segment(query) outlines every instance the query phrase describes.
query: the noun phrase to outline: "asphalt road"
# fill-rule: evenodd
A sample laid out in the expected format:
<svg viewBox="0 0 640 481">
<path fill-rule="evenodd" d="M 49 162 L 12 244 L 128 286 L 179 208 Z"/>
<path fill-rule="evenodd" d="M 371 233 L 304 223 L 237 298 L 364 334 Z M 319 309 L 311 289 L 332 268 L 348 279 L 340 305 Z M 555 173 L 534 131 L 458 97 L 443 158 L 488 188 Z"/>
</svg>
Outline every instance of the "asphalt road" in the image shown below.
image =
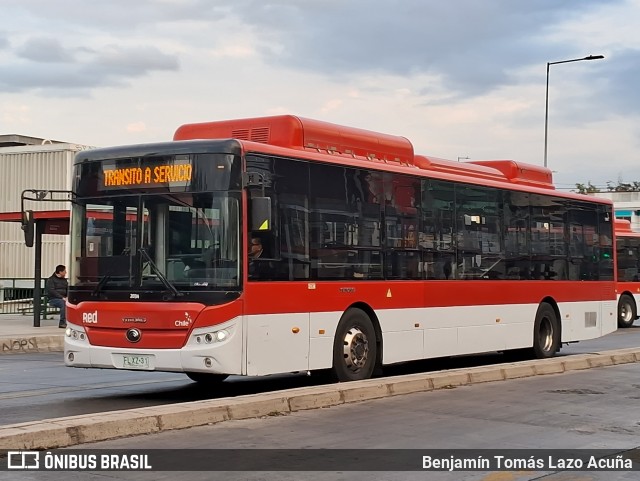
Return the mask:
<svg viewBox="0 0 640 481">
<path fill-rule="evenodd" d="M 234 421 L 182 430 L 82 445 L 83 449 L 114 449 L 121 453 L 146 449 L 165 449 L 173 462 L 178 463 L 193 449 L 243 449 L 246 454 L 241 469 L 262 453 L 250 449 L 287 449 L 292 459 L 304 453 L 297 449 L 353 449 L 380 449 L 445 450 L 453 455 L 459 449 L 520 449 L 525 458 L 534 455 L 533 449 L 569 450 L 574 449 L 611 449 L 626 453 L 640 446 L 640 362 L 568 373 L 478 384 L 336 406 L 326 409 L 300 411 L 286 415 Z M 214 480 L 357 481 L 387 480 L 488 481 L 626 481 L 637 480 L 640 472 L 571 472 L 559 470 L 513 470 L 505 472 L 473 472 L 373 471 L 373 462 L 363 466 L 364 472 L 332 471 L 331 456 L 326 454 L 325 472 L 286 471 L 270 472 L 216 472 L 216 458 L 223 455 L 209 450 L 204 458 L 210 471 L 118 472 L 64 472 L 2 473 L 7 480 L 131 480 L 142 481 L 178 479 L 186 481 Z M 617 334 L 612 336 L 623 344 L 631 336 Z M 631 335 L 637 338 L 639 330 Z"/>
<path fill-rule="evenodd" d="M 250 394 L 327 383 L 327 376 L 294 374 L 261 378 L 232 377 L 215 390 L 201 388 L 182 374 L 138 372 L 107 370 L 90 370 L 65 368 L 60 353 L 44 354 L 25 354 L 0 356 L 0 425 L 4 425 L 60 417 L 142 407 Z M 489 364 L 505 362 L 501 354 L 487 354 L 480 356 L 468 356 L 451 359 L 440 359 L 410 363 L 385 369 L 384 375 L 392 375 Z M 573 344 L 562 349 L 561 355 L 601 351 L 640 345 L 640 325 L 629 329 L 621 330 L 600 339 Z"/>
</svg>

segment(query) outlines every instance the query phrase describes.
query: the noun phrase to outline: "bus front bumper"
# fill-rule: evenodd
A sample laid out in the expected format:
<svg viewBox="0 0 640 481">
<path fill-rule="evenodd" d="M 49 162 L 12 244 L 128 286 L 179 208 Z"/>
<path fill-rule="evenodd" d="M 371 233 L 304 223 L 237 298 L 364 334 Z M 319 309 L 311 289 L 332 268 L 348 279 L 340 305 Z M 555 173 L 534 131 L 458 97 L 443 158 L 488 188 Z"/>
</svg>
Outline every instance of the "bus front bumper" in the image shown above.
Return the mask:
<svg viewBox="0 0 640 481">
<path fill-rule="evenodd" d="M 179 349 L 142 349 L 94 346 L 89 343 L 86 332 L 82 326 L 67 323 L 64 341 L 64 364 L 69 367 L 114 369 L 145 371 L 180 372 L 197 372 L 217 374 L 243 375 L 241 322 L 239 318 L 216 326 L 194 329 L 185 346 Z"/>
</svg>

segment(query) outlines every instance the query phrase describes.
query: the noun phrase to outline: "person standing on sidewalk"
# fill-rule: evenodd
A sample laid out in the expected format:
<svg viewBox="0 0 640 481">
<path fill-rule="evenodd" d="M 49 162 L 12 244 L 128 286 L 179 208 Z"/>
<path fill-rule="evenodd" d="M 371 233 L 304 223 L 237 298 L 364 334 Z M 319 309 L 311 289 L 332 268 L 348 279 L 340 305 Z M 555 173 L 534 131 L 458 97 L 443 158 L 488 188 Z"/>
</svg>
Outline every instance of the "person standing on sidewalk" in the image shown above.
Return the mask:
<svg viewBox="0 0 640 481">
<path fill-rule="evenodd" d="M 66 303 L 68 287 L 68 282 L 66 278 L 66 267 L 63 265 L 57 265 L 54 273 L 46 280 L 46 289 L 49 305 L 59 309 L 60 313 L 59 328 L 66 328 Z"/>
</svg>

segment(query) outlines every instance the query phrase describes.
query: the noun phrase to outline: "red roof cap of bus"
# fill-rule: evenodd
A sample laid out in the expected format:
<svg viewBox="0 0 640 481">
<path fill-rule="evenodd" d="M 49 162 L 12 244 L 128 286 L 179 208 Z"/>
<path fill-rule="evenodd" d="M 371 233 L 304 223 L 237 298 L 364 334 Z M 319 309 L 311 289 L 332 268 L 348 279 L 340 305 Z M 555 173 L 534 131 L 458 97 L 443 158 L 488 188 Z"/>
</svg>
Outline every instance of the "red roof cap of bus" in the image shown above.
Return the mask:
<svg viewBox="0 0 640 481">
<path fill-rule="evenodd" d="M 552 175 L 550 170 L 543 167 L 506 160 L 484 161 L 458 162 L 426 156 L 416 155 L 414 164 L 421 169 L 467 176 L 479 179 L 500 181 L 549 189 L 555 189 L 552 183 Z"/>
<path fill-rule="evenodd" d="M 631 223 L 629 220 L 623 219 L 615 219 L 615 222 L 614 227 L 616 232 L 620 233 L 624 233 L 626 232 L 631 233 L 632 231 L 631 227 Z"/>
<path fill-rule="evenodd" d="M 433 157 L 428 157 L 420 155 L 415 155 L 415 165 L 421 169 L 459 175 L 464 175 L 479 179 L 500 181 L 505 183 L 507 180 L 503 173 L 496 169 L 474 164 L 470 162 L 456 162 L 449 160 Z"/>
<path fill-rule="evenodd" d="M 356 158 L 383 161 L 390 161 L 413 165 L 414 151 L 411 142 L 404 137 L 385 134 L 289 115 L 274 116 L 188 124 L 180 126 L 174 134 L 174 140 L 207 139 L 219 139 L 232 138 L 257 142 L 293 149 L 324 152 Z"/>
<path fill-rule="evenodd" d="M 485 161 L 471 161 L 470 163 L 493 168 L 503 173 L 510 183 L 551 189 L 555 189 L 553 182 L 551 169 L 541 166 L 516 162 L 512 160 L 489 160 Z"/>
</svg>

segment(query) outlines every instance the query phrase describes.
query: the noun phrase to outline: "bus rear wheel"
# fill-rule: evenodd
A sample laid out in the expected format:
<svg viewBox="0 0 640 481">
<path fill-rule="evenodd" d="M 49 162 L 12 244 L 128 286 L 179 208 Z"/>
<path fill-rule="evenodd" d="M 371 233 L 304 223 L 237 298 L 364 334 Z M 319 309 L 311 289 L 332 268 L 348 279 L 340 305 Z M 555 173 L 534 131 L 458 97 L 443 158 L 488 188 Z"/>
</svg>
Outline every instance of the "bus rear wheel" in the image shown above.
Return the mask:
<svg viewBox="0 0 640 481">
<path fill-rule="evenodd" d="M 367 379 L 371 377 L 377 361 L 377 344 L 375 330 L 369 317 L 362 309 L 353 308 L 346 311 L 338 324 L 334 341 L 333 356 L 333 374 L 336 379 L 341 382 Z"/>
<path fill-rule="evenodd" d="M 628 328 L 632 326 L 634 322 L 637 317 L 637 309 L 633 298 L 627 294 L 623 294 L 620 298 L 618 305 L 618 328 Z"/>
<path fill-rule="evenodd" d="M 186 372 L 185 374 L 193 381 L 203 385 L 213 385 L 218 384 L 224 381 L 228 376 L 223 374 L 217 374 L 198 372 Z"/>
<path fill-rule="evenodd" d="M 560 348 L 561 335 L 560 331 L 560 327 L 556 313 L 552 306 L 547 303 L 541 303 L 537 311 L 534 325 L 533 340 L 533 346 L 532 350 L 535 358 L 540 359 L 553 357 Z"/>
</svg>

